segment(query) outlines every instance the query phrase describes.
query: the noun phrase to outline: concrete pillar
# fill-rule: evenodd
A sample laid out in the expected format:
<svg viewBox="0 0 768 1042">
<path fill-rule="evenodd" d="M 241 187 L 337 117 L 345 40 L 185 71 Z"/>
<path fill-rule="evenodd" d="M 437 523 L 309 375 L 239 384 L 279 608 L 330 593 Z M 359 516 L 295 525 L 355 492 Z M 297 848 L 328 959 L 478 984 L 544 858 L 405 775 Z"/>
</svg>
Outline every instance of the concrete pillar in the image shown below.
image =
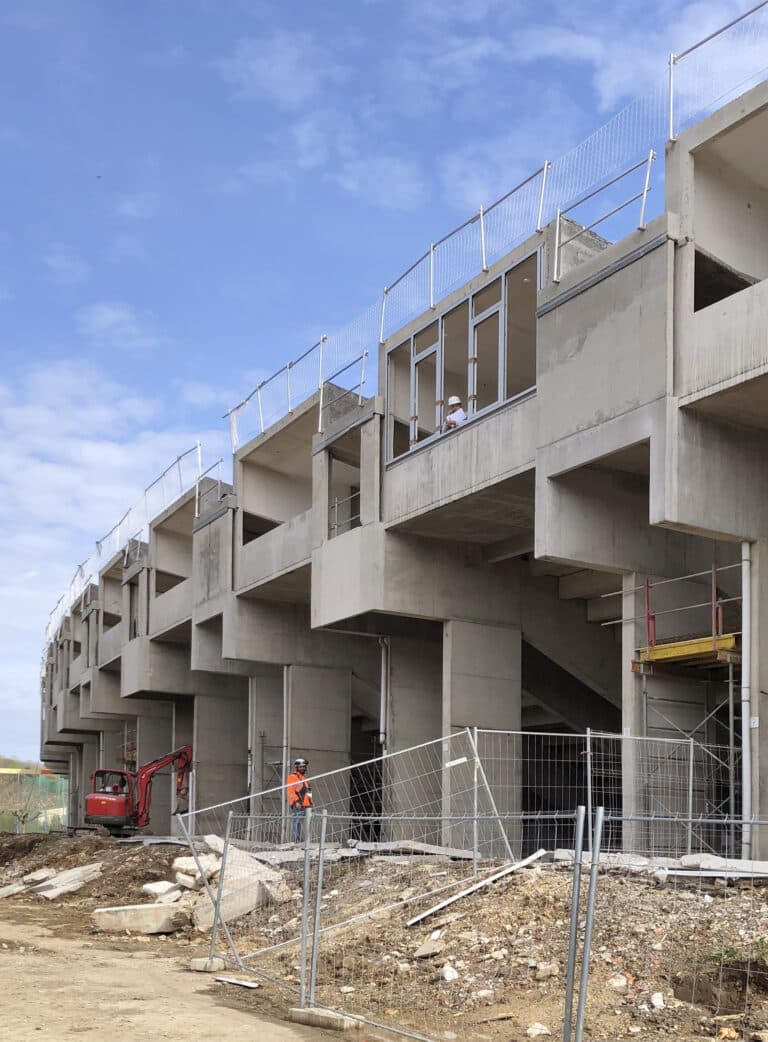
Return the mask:
<svg viewBox="0 0 768 1042">
<path fill-rule="evenodd" d="M 381 417 L 375 413 L 373 419 L 361 426 L 360 465 L 360 524 L 364 525 L 380 521 L 381 428 L 382 430 Z"/>
<path fill-rule="evenodd" d="M 195 775 L 195 802 L 198 810 L 243 796 L 247 790 L 248 731 L 248 696 L 219 698 L 209 695 L 195 697 L 193 755 Z"/>
<path fill-rule="evenodd" d="M 751 628 L 752 649 L 750 685 L 750 711 L 751 725 L 749 731 L 751 742 L 752 766 L 752 817 L 759 822 L 768 822 L 768 693 L 768 605 L 768 541 L 762 540 L 751 544 L 751 609 L 752 613 Z M 752 856 L 758 858 L 768 858 L 768 825 L 759 824 L 752 829 Z M 738 681 L 735 696 L 738 702 L 740 696 Z"/>
<path fill-rule="evenodd" d="M 85 802 L 85 797 L 92 787 L 92 776 L 99 765 L 99 744 L 96 736 L 88 736 L 79 749 L 77 782 L 78 780 L 78 790 L 74 795 L 70 822 L 81 826 L 84 822 Z"/>
<path fill-rule="evenodd" d="M 282 759 L 283 755 L 284 689 L 284 667 L 276 667 L 272 670 L 262 670 L 249 680 L 249 745 L 251 760 L 251 794 L 278 788 L 283 784 L 284 774 Z M 281 793 L 277 791 L 254 803 L 253 810 L 256 814 L 281 813 Z"/>
<path fill-rule="evenodd" d="M 302 756 L 310 761 L 309 774 L 316 775 L 350 765 L 351 674 L 349 670 L 323 667 L 290 665 L 286 667 L 287 766 L 291 765 L 295 757 Z M 318 802 L 322 801 L 322 783 L 315 795 Z M 330 797 L 335 798 L 338 791 L 334 788 L 328 790 Z"/>
<path fill-rule="evenodd" d="M 137 766 L 143 765 L 172 751 L 173 749 L 172 718 L 171 707 L 166 704 L 165 716 L 159 717 L 139 716 L 136 722 L 136 744 Z M 169 835 L 171 830 L 171 814 L 176 804 L 171 794 L 175 787 L 175 773 L 173 768 L 167 768 L 154 776 L 151 795 L 150 822 L 148 833 L 156 835 Z"/>
<path fill-rule="evenodd" d="M 443 734 L 448 735 L 467 727 L 503 731 L 519 731 L 521 727 L 521 631 L 519 626 L 495 626 L 450 619 L 444 623 L 443 654 Z M 443 772 L 443 812 L 451 818 L 478 815 L 486 817 L 497 812 L 500 816 L 519 815 L 522 809 L 522 760 L 519 747 L 513 743 L 500 749 L 501 755 L 493 755 L 493 737 L 487 742 L 480 737 L 478 746 L 483 772 L 472 770 L 471 784 L 469 774 L 472 756 L 468 764 L 461 763 L 466 749 L 450 750 Z M 451 845 L 469 848 L 477 842 L 482 856 L 503 856 L 506 836 L 515 853 L 520 853 L 520 829 L 517 822 L 509 820 L 501 822 L 484 820 L 475 831 L 471 823 L 454 824 L 449 831 Z"/>
<path fill-rule="evenodd" d="M 123 754 L 125 731 L 125 723 L 119 720 L 112 729 L 101 731 L 100 754 L 100 761 L 99 766 L 106 769 L 113 768 L 119 768 L 123 766 Z"/>
</svg>

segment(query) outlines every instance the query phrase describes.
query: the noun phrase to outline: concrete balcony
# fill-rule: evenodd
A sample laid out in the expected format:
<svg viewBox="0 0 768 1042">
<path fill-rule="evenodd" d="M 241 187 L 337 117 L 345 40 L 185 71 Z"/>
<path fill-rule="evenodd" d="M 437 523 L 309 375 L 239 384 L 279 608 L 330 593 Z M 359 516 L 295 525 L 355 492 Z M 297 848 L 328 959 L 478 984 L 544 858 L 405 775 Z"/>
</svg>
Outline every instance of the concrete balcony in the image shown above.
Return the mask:
<svg viewBox="0 0 768 1042">
<path fill-rule="evenodd" d="M 169 590 L 151 599 L 149 605 L 149 637 L 155 637 L 190 621 L 192 616 L 192 578 L 187 578 Z"/>
<path fill-rule="evenodd" d="M 109 665 L 121 657 L 123 642 L 123 630 L 122 623 L 118 623 L 102 633 L 99 640 L 98 657 L 98 666 L 102 668 Z"/>
<path fill-rule="evenodd" d="M 309 566 L 312 552 L 311 543 L 311 525 L 312 511 L 309 509 L 240 547 L 235 554 L 235 591 L 241 593 L 272 582 L 295 570 Z"/>
<path fill-rule="evenodd" d="M 538 426 L 538 399 L 533 391 L 530 397 L 502 406 L 496 411 L 468 423 L 389 465 L 384 476 L 382 494 L 382 519 L 387 528 L 397 528 L 421 534 L 472 541 L 477 539 L 481 526 L 488 535 L 488 508 L 494 503 L 500 518 L 518 516 L 522 507 L 532 517 L 532 496 L 524 503 L 506 501 L 502 488 L 506 481 L 532 468 L 534 464 Z M 461 510 L 466 524 L 466 534 L 460 534 L 461 523 L 457 514 L 458 503 L 468 497 L 485 498 L 484 525 L 479 525 L 479 515 L 473 509 Z M 505 524 L 496 539 L 512 534 Z"/>
<path fill-rule="evenodd" d="M 676 361 L 676 389 L 681 405 L 692 405 L 714 416 L 752 426 L 765 427 L 767 423 L 765 405 L 768 380 L 768 328 L 764 319 L 768 312 L 768 278 L 692 314 L 692 335 L 684 339 L 685 348 L 678 351 Z"/>
</svg>

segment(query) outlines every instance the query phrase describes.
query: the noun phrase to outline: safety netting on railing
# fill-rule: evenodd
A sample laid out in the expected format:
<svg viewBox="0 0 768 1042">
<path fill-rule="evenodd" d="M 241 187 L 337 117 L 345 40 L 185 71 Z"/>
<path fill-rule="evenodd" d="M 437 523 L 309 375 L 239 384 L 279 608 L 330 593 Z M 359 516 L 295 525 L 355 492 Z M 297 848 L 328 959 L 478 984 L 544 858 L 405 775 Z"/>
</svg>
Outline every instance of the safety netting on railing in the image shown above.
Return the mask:
<svg viewBox="0 0 768 1042">
<path fill-rule="evenodd" d="M 228 413 L 233 451 L 248 438 L 261 433 L 319 390 L 333 373 L 345 369 L 367 352 L 374 357 L 378 345 L 450 293 L 516 247 L 584 195 L 605 186 L 602 211 L 611 210 L 614 178 L 619 172 L 643 161 L 652 150 L 662 156 L 665 141 L 765 78 L 768 67 L 768 3 L 763 2 L 724 26 L 713 26 L 710 33 L 675 56 L 659 55 L 656 83 L 579 144 L 554 161 L 547 160 L 523 182 L 432 245 L 367 308 L 340 331 L 322 338 L 301 356 L 258 385 L 252 393 Z M 651 195 L 643 210 L 646 221 L 663 209 L 663 163 L 657 163 L 650 185 Z M 579 213 L 578 220 L 587 225 L 595 218 L 597 203 Z M 376 386 L 376 366 L 369 366 L 368 391 Z"/>
<path fill-rule="evenodd" d="M 175 458 L 145 489 L 142 495 L 104 536 L 96 541 L 93 553 L 77 568 L 69 585 L 50 614 L 45 634 L 46 645 L 53 640 L 64 618 L 91 582 L 97 582 L 99 571 L 116 553 L 147 541 L 149 526 L 153 520 L 178 498 L 194 487 L 202 472 L 202 450 L 200 442 L 195 444 Z"/>
</svg>

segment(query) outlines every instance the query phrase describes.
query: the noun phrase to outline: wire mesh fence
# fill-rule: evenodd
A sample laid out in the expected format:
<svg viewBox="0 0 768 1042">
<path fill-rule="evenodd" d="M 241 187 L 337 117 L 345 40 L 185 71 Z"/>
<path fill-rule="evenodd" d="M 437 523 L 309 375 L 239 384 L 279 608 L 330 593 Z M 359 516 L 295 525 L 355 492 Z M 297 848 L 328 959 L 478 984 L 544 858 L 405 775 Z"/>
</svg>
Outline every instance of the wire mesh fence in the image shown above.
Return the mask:
<svg viewBox="0 0 768 1042">
<path fill-rule="evenodd" d="M 638 818 L 609 814 L 599 805 L 589 834 L 584 806 L 569 813 L 566 845 L 538 848 L 522 862 L 492 855 L 474 864 L 469 853 L 428 842 L 466 827 L 459 818 L 397 818 L 400 844 L 361 843 L 354 838 L 355 820 L 318 811 L 303 821 L 301 843 L 282 845 L 280 816 L 230 815 L 217 886 L 210 888 L 217 907 L 212 946 L 231 963 L 280 988 L 289 1004 L 337 1010 L 389 1035 L 435 1041 L 452 1035 L 471 1042 L 492 1038 L 526 1037 L 536 1024 L 564 1042 L 632 1037 L 758 1039 L 768 1027 L 768 863 L 738 859 L 739 839 L 720 856 L 711 855 L 705 840 L 696 838 L 689 854 L 670 853 L 663 815 L 654 819 L 658 828 L 644 833 L 641 848 L 605 849 L 603 838 L 612 835 L 632 836 Z M 681 817 L 666 821 L 700 838 L 702 824 L 721 829 L 723 822 Z M 523 830 L 526 814 L 498 816 L 507 835 Z M 765 832 L 768 822 L 754 821 L 748 827 L 754 835 Z"/>
</svg>

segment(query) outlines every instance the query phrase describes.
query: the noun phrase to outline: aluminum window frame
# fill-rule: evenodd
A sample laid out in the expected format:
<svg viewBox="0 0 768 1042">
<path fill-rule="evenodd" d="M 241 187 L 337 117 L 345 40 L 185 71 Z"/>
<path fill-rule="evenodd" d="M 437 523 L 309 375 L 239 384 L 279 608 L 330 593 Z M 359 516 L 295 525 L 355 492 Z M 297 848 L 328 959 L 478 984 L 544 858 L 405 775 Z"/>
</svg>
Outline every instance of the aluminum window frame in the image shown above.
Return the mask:
<svg viewBox="0 0 768 1042">
<path fill-rule="evenodd" d="M 545 246 L 542 242 L 479 287 L 467 292 L 435 316 L 433 312 L 424 323 L 405 338 L 399 338 L 386 349 L 385 358 L 386 395 L 385 400 L 386 433 L 385 460 L 387 464 L 404 459 L 412 452 L 443 437 L 447 432 L 443 430 L 445 414 L 444 391 L 444 318 L 466 302 L 468 309 L 467 362 L 467 423 L 498 409 L 506 404 L 526 400 L 537 390 L 537 383 L 510 396 L 506 396 L 509 345 L 507 341 L 507 276 L 532 258 L 536 258 L 536 292 L 544 289 L 545 267 Z M 495 313 L 499 313 L 497 391 L 497 399 L 478 410 L 476 406 L 477 376 L 477 362 L 475 354 L 476 328 Z M 408 344 L 410 354 L 409 378 L 410 384 L 409 449 L 397 455 L 393 455 L 394 435 L 394 418 L 390 411 L 391 389 L 391 374 L 390 355 Z M 417 366 L 430 355 L 436 355 L 435 406 L 435 433 L 418 441 L 418 401 Z M 472 298 L 499 279 L 501 285 L 500 300 L 475 316 L 473 312 Z M 418 353 L 414 353 L 415 339 L 433 324 L 437 324 L 437 341 Z"/>
</svg>

